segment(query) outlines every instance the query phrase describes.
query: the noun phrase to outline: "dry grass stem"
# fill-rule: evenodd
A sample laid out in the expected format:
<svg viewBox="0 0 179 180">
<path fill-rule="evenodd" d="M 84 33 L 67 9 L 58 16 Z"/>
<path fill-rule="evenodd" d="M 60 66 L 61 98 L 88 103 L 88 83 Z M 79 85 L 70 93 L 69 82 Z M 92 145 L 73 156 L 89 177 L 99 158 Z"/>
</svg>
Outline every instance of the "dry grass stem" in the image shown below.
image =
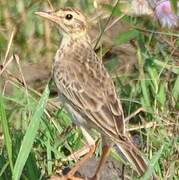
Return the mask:
<svg viewBox="0 0 179 180">
<path fill-rule="evenodd" d="M 74 152 L 70 155 L 63 160 L 65 161 L 67 160 L 72 161 L 78 161 L 80 158 L 81 157 L 88 153 L 90 149 L 90 147 L 86 145 L 85 147 L 84 145 L 84 147 L 80 149 L 75 152 Z"/>
<path fill-rule="evenodd" d="M 125 118 L 125 122 L 130 120 L 131 118 L 135 117 L 138 113 L 143 112 L 148 112 L 143 108 L 141 107 L 127 117 Z"/>
<path fill-rule="evenodd" d="M 126 131 L 129 131 L 127 132 L 132 131 L 148 128 L 155 127 L 157 126 L 157 123 L 155 122 L 150 122 L 144 125 L 138 126 L 137 126 L 126 129 Z"/>
<path fill-rule="evenodd" d="M 12 32 L 11 33 L 10 37 L 6 51 L 5 56 L 3 63 L 3 67 L 5 65 L 6 61 L 7 58 L 10 50 L 10 48 L 12 44 L 12 42 L 14 38 L 16 32 L 16 28 L 13 28 Z"/>
<path fill-rule="evenodd" d="M 0 72 L 0 77 L 4 71 L 12 61 L 14 58 L 12 55 L 8 61 L 6 61 L 8 62 L 3 65 L 5 66 L 2 66 L 2 70 Z"/>
</svg>

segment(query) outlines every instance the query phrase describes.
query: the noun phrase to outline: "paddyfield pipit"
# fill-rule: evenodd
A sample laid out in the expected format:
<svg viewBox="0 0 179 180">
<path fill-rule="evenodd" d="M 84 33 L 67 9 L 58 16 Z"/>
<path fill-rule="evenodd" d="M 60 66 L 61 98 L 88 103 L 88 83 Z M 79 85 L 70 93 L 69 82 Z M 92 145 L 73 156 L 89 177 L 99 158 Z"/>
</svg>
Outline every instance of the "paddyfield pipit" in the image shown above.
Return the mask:
<svg viewBox="0 0 179 180">
<path fill-rule="evenodd" d="M 118 146 L 121 152 L 135 170 L 137 171 L 138 175 L 142 175 L 147 170 L 147 166 L 138 149 L 133 144 L 125 131 L 125 124 L 123 114 L 123 112 L 119 98 L 118 99 L 112 79 L 107 71 L 95 53 L 88 35 L 88 24 L 84 15 L 78 10 L 71 8 L 61 8 L 57 10 L 46 12 L 36 12 L 36 14 L 51 21 L 56 23 L 63 37 L 59 48 L 56 53 L 53 68 L 53 75 L 55 83 L 58 89 L 60 99 L 65 109 L 78 126 L 80 126 L 85 137 L 89 143 L 90 147 L 90 151 L 76 165 L 65 177 L 67 179 L 72 179 L 75 172 L 82 164 L 87 159 L 92 155 L 95 150 L 95 143 L 87 132 L 90 128 L 94 128 L 102 134 L 103 146 L 103 153 L 93 179 L 99 179 L 99 175 L 101 170 L 102 164 L 104 164 L 105 159 L 109 152 L 110 147 L 114 144 Z"/>
</svg>

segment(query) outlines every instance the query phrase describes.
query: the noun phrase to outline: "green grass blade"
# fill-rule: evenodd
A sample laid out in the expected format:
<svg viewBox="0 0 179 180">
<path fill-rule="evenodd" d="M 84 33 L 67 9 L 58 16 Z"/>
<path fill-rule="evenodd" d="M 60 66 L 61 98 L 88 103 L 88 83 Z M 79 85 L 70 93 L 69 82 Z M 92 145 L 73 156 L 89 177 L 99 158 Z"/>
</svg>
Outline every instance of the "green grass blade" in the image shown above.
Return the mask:
<svg viewBox="0 0 179 180">
<path fill-rule="evenodd" d="M 178 75 L 176 80 L 175 81 L 174 88 L 173 86 L 172 94 L 175 100 L 177 101 L 177 100 L 179 96 L 179 75 Z"/>
<path fill-rule="evenodd" d="M 175 14 L 177 13 L 177 1 L 179 0 L 171 0 L 171 2 L 172 8 Z"/>
<path fill-rule="evenodd" d="M 26 164 L 27 177 L 30 179 L 34 180 L 38 180 L 40 176 L 40 168 L 38 166 L 38 162 L 35 157 L 35 155 L 33 151 L 30 152 L 32 153 L 30 153 L 28 158 Z"/>
<path fill-rule="evenodd" d="M 171 71 L 172 72 L 176 74 L 179 74 L 179 66 L 175 65 L 170 65 L 165 62 L 163 62 L 157 59 L 153 59 L 153 63 L 158 66 L 166 69 Z"/>
<path fill-rule="evenodd" d="M 5 143 L 7 151 L 9 162 L 12 173 L 13 172 L 13 168 L 12 153 L 12 142 L 9 131 L 8 123 L 7 121 L 5 109 L 2 97 L 0 94 L 0 119 L 2 123 L 2 128 L 4 136 Z"/>
<path fill-rule="evenodd" d="M 25 135 L 22 141 L 21 147 L 16 161 L 13 173 L 13 180 L 17 180 L 20 179 L 21 174 L 28 157 L 30 152 L 33 145 L 34 140 L 38 129 L 39 127 L 42 115 L 43 115 L 44 109 L 47 103 L 49 95 L 50 92 L 49 87 L 51 83 L 51 80 L 46 87 L 40 100 L 32 117 L 32 119 L 28 127 Z"/>
<path fill-rule="evenodd" d="M 166 87 L 164 83 L 162 84 L 161 82 L 160 87 L 157 95 L 157 99 L 164 107 L 166 104 L 167 98 L 166 91 Z"/>
<path fill-rule="evenodd" d="M 125 31 L 121 33 L 116 37 L 115 42 L 116 45 L 119 45 L 132 39 L 136 38 L 139 34 L 140 33 L 136 30 L 128 30 L 130 31 Z"/>
<path fill-rule="evenodd" d="M 140 180 L 149 180 L 154 171 L 155 166 L 159 159 L 161 155 L 163 150 L 163 145 L 160 150 L 153 156 L 149 164 L 149 165 L 148 169 L 144 175 L 144 176 L 141 177 Z"/>
<path fill-rule="evenodd" d="M 121 163 L 122 162 L 123 164 L 127 164 L 126 163 L 122 157 L 120 156 L 118 152 L 115 152 L 117 151 L 113 148 L 111 148 L 110 151 L 110 155 L 116 160 Z"/>
<path fill-rule="evenodd" d="M 47 150 L 47 167 L 48 175 L 51 175 L 52 173 L 52 159 L 51 148 L 50 139 L 50 135 L 48 132 L 48 138 L 46 146 Z"/>
<path fill-rule="evenodd" d="M 151 107 L 150 97 L 149 95 L 148 84 L 146 80 L 145 75 L 143 68 L 145 67 L 143 67 L 144 65 L 143 58 L 141 52 L 141 51 L 139 48 L 137 52 L 138 59 L 139 69 L 139 73 L 140 83 L 141 89 L 143 96 L 141 98 L 142 103 L 143 107 L 149 110 L 153 109 Z"/>
</svg>

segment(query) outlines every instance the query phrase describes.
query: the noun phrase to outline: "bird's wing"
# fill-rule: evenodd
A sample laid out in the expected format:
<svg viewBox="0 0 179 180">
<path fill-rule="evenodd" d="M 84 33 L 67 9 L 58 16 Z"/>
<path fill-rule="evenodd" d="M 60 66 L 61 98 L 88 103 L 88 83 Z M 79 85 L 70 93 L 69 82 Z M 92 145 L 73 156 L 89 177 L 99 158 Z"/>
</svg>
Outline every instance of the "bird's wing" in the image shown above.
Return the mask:
<svg viewBox="0 0 179 180">
<path fill-rule="evenodd" d="M 54 71 L 54 77 L 58 88 L 74 106 L 76 106 L 77 111 L 80 111 L 92 121 L 95 126 L 110 137 L 117 145 L 122 153 L 125 160 L 127 159 L 137 171 L 139 175 L 142 175 L 148 168 L 143 158 L 138 150 L 133 144 L 131 140 L 124 134 L 124 120 L 123 115 L 122 108 L 116 94 L 114 85 L 112 80 L 109 75 L 100 62 L 90 62 L 94 65 L 87 64 L 87 69 L 83 63 L 83 65 L 78 63 L 70 62 L 68 65 L 64 64 L 58 67 L 58 71 Z M 152 178 L 157 179 L 153 173 Z"/>
<path fill-rule="evenodd" d="M 108 73 L 102 64 L 98 60 L 93 58 L 93 61 L 87 60 L 82 62 L 76 61 L 66 61 L 62 63 L 58 67 L 58 64 L 55 65 L 54 74 L 54 78 L 58 88 L 60 92 L 64 94 L 68 100 L 72 102 L 76 106 L 96 125 L 104 132 L 113 138 L 116 137 L 116 139 L 119 135 L 124 133 L 124 121 L 122 108 L 119 100 L 116 94 L 114 85 L 112 80 Z"/>
</svg>

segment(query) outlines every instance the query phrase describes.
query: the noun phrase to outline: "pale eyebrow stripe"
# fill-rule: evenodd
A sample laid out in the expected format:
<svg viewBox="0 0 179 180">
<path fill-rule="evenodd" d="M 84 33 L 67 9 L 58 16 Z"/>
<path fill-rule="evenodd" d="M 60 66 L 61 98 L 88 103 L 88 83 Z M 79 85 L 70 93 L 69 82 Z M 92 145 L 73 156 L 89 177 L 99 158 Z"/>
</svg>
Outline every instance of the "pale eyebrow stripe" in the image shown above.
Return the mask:
<svg viewBox="0 0 179 180">
<path fill-rule="evenodd" d="M 69 11 L 74 12 L 79 15 L 82 13 L 80 11 L 72 8 L 67 8 L 69 7 L 65 8 L 61 8 L 57 10 L 57 11 L 61 9 L 61 10 L 66 11 L 68 11 L 71 12 Z"/>
</svg>

